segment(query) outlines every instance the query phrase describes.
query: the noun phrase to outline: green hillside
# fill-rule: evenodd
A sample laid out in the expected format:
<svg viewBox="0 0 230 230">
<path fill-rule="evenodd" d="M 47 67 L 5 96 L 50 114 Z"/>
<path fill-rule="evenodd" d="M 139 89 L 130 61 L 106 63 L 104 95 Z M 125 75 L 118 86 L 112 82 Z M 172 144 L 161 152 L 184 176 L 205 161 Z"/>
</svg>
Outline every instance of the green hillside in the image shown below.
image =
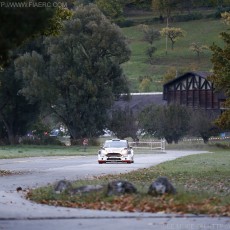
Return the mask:
<svg viewBox="0 0 230 230">
<path fill-rule="evenodd" d="M 138 80 L 140 76 L 151 76 L 153 80 L 149 91 L 162 91 L 162 77 L 170 67 L 176 67 L 178 72 L 185 70 L 186 71 L 210 71 L 212 68 L 212 64 L 210 60 L 212 54 L 210 50 L 206 50 L 198 60 L 196 53 L 192 52 L 189 48 L 192 42 L 198 42 L 203 44 L 209 46 L 214 42 L 221 45 L 221 40 L 219 35 L 221 31 L 226 31 L 227 27 L 221 20 L 208 19 L 198 20 L 193 21 L 173 23 L 169 26 L 181 28 L 186 31 L 186 36 L 175 42 L 174 50 L 171 50 L 171 42 L 168 43 L 168 53 L 166 56 L 165 47 L 165 38 L 162 38 L 153 45 L 158 49 L 154 54 L 153 64 L 149 64 L 148 58 L 145 52 L 149 44 L 143 40 L 143 33 L 138 26 L 122 28 L 123 32 L 128 39 L 132 53 L 130 61 L 124 64 L 123 67 L 124 71 L 130 82 L 131 90 L 133 92 L 140 92 L 139 86 L 140 82 Z M 158 23 L 151 26 L 159 30 L 166 25 Z"/>
</svg>

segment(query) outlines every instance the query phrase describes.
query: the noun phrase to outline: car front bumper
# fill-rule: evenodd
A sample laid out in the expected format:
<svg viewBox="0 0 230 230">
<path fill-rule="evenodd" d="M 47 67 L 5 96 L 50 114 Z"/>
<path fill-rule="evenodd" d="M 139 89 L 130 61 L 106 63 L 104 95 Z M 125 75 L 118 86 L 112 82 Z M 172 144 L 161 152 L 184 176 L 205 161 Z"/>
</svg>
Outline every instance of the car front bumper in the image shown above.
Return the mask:
<svg viewBox="0 0 230 230">
<path fill-rule="evenodd" d="M 106 155 L 102 156 L 99 154 L 98 155 L 98 163 L 100 164 L 108 162 L 118 162 L 129 163 L 133 163 L 133 155 L 129 154 L 125 156 L 119 155 L 121 156 L 109 155 L 109 153 L 106 157 Z"/>
</svg>

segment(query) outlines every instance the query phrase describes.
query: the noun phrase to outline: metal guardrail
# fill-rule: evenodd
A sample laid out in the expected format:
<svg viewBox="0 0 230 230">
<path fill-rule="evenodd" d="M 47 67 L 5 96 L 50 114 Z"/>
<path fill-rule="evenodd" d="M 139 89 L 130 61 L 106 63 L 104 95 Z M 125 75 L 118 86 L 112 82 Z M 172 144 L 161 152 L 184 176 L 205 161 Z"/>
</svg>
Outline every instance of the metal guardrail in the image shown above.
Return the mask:
<svg viewBox="0 0 230 230">
<path fill-rule="evenodd" d="M 162 139 L 158 141 L 152 141 L 144 142 L 140 141 L 134 142 L 129 142 L 130 146 L 135 149 L 143 149 L 158 150 L 165 151 L 165 139 Z"/>
</svg>

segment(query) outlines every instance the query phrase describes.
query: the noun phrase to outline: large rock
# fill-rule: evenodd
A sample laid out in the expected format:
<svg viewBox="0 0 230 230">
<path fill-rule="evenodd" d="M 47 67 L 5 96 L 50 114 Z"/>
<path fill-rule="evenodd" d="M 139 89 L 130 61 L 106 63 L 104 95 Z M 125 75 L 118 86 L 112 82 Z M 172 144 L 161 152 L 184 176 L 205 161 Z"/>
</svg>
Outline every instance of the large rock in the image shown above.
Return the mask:
<svg viewBox="0 0 230 230">
<path fill-rule="evenodd" d="M 149 195 L 158 196 L 156 195 L 170 194 L 174 194 L 176 193 L 176 189 L 174 187 L 168 179 L 167 177 L 158 177 L 150 186 L 148 192 Z"/>
<path fill-rule="evenodd" d="M 57 182 L 54 186 L 54 192 L 58 194 L 64 192 L 70 192 L 72 189 L 72 185 L 69 181 L 63 180 L 61 180 Z"/>
<path fill-rule="evenodd" d="M 59 180 L 54 186 L 54 192 L 57 194 L 61 194 L 59 193 L 65 192 L 69 193 L 71 195 L 87 193 L 102 190 L 104 189 L 104 186 L 100 185 L 87 185 L 74 188 L 70 181 L 63 180 Z"/>
<path fill-rule="evenodd" d="M 127 193 L 131 194 L 129 193 L 136 193 L 137 191 L 137 190 L 132 183 L 125 181 L 121 180 L 117 180 L 115 181 L 109 182 L 107 188 L 107 195 L 111 196 L 112 195 L 122 195 Z"/>
</svg>

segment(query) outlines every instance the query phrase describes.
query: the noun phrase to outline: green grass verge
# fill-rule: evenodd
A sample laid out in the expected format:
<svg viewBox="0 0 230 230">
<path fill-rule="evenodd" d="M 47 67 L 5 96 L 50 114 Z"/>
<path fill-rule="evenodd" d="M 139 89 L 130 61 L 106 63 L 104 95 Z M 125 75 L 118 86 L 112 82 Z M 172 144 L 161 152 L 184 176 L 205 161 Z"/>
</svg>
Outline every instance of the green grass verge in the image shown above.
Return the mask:
<svg viewBox="0 0 230 230">
<path fill-rule="evenodd" d="M 91 155 L 95 155 L 97 152 L 99 147 L 93 146 L 89 146 L 85 152 L 82 146 L 53 146 L 27 145 L 22 145 L 20 146 L 0 146 L 0 159 L 20 158 L 29 157 L 35 157 L 56 156 L 64 156 Z"/>
<path fill-rule="evenodd" d="M 23 145 L 19 146 L 0 146 L 0 159 L 8 159 L 19 158 L 34 157 L 38 157 L 59 156 L 81 156 L 96 155 L 99 147 L 93 146 L 89 146 L 84 152 L 84 148 L 81 146 L 59 146 L 47 145 L 43 146 L 37 145 Z M 3 170 L 0 169 L 0 176 L 4 176 L 8 175 L 17 174 L 21 172 L 15 172 L 11 171 Z"/>
<path fill-rule="evenodd" d="M 0 146 L 0 159 L 11 159 L 16 158 L 35 157 L 58 156 L 67 156 L 96 155 L 100 146 L 89 146 L 85 152 L 83 146 L 66 146 L 44 145 L 45 146 L 37 145 L 21 145 L 13 146 L 7 145 L 9 146 Z M 201 142 L 198 143 L 190 142 L 187 143 L 181 142 L 178 144 L 166 144 L 166 150 L 180 150 L 184 149 L 205 150 L 210 150 L 217 149 L 222 143 L 221 141 L 218 146 L 214 142 L 214 144 L 211 143 L 207 145 Z M 135 154 L 151 154 L 153 150 L 134 149 Z M 103 144 L 106 138 L 100 138 L 99 143 Z M 229 142 L 226 142 L 225 146 L 229 148 Z"/>
<path fill-rule="evenodd" d="M 37 202 L 52 205 L 57 205 L 71 207 L 76 207 L 105 210 L 117 210 L 135 212 L 133 211 L 146 212 L 165 212 L 203 214 L 230 216 L 230 181 L 229 177 L 230 173 L 230 155 L 229 151 L 221 151 L 211 153 L 187 156 L 175 160 L 160 164 L 154 167 L 139 170 L 129 173 L 117 175 L 109 175 L 86 180 L 77 181 L 73 184 L 76 187 L 89 184 L 106 184 L 110 181 L 119 179 L 126 180 L 134 184 L 138 190 L 138 194 L 133 195 L 115 196 L 110 197 L 106 196 L 104 191 L 102 192 L 84 195 L 70 195 L 66 193 L 58 194 L 54 194 L 52 186 L 31 190 L 28 194 L 28 198 Z M 147 195 L 148 188 L 151 182 L 159 176 L 167 176 L 177 189 L 177 194 L 173 196 L 169 195 L 154 197 Z"/>
</svg>

